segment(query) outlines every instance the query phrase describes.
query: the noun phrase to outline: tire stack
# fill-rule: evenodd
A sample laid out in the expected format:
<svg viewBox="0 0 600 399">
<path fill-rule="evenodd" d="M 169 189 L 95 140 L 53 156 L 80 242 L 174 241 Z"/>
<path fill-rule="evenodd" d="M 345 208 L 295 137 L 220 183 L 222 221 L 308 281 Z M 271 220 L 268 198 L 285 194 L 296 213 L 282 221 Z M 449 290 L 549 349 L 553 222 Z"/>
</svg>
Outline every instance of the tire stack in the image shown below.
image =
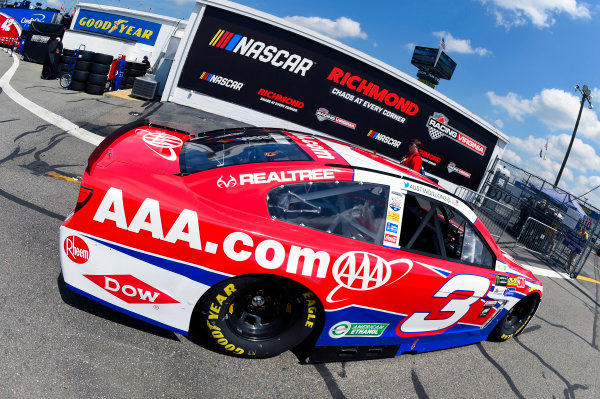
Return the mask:
<svg viewBox="0 0 600 399">
<path fill-rule="evenodd" d="M 147 67 L 144 63 L 135 62 L 127 61 L 124 68 L 123 77 L 120 87 L 121 90 L 128 89 L 132 88 L 136 77 L 140 77 L 145 75 Z"/>
<path fill-rule="evenodd" d="M 69 71 L 69 64 L 70 62 L 71 81 L 69 89 L 76 91 L 84 91 L 89 94 L 100 95 L 104 93 L 108 75 L 111 65 L 113 59 L 111 55 L 96 53 L 90 51 L 80 50 L 78 58 L 75 63 L 75 59 L 71 60 L 72 56 L 77 50 L 64 49 L 60 68 L 61 74 Z M 73 71 L 73 62 L 76 68 Z"/>
<path fill-rule="evenodd" d="M 98 53 L 94 53 L 92 60 L 85 90 L 87 94 L 98 95 L 102 95 L 106 88 L 106 84 L 113 59 L 112 55 Z"/>
</svg>

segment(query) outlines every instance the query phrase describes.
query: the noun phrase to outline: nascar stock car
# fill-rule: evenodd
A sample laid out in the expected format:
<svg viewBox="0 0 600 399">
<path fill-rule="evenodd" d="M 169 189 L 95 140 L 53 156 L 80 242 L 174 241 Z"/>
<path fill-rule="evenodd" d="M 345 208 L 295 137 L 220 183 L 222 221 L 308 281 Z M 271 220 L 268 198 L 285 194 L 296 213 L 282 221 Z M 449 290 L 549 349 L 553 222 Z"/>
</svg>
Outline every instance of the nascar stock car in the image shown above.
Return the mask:
<svg viewBox="0 0 600 399">
<path fill-rule="evenodd" d="M 449 348 L 490 339 L 503 341 L 520 333 L 538 308 L 542 295 L 542 283 L 502 251 L 469 206 L 431 181 L 388 158 L 337 140 L 282 129 L 236 128 L 194 135 L 158 126 L 124 127 L 112 134 L 92 153 L 83 177 L 76 206 L 60 228 L 61 265 L 64 282 L 70 289 L 116 310 L 183 335 L 197 334 L 223 353 L 241 357 L 260 358 L 274 356 L 293 348 L 306 348 L 306 360 L 313 362 L 384 357 Z"/>
</svg>

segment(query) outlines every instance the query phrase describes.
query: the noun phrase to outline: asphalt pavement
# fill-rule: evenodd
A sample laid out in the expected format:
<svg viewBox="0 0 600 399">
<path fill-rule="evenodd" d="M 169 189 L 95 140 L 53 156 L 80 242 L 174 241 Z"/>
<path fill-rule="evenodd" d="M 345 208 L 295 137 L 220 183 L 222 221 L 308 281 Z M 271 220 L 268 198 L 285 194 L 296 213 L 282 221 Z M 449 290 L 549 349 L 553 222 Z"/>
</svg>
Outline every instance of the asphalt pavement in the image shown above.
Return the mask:
<svg viewBox="0 0 600 399">
<path fill-rule="evenodd" d="M 448 398 L 514 397 L 523 398 L 600 398 L 600 321 L 598 315 L 600 303 L 600 270 L 597 256 L 591 256 L 581 274 L 588 279 L 570 279 L 562 271 L 549 268 L 534 255 L 508 244 L 505 249 L 521 263 L 531 266 L 544 284 L 544 299 L 535 317 L 519 337 L 503 343 L 487 342 L 446 350 L 372 361 L 304 365 L 291 351 L 265 361 L 238 359 L 217 354 L 201 342 L 195 342 L 108 309 L 66 289 L 61 279 L 57 230 L 76 202 L 79 180 L 94 145 L 79 138 L 58 122 L 64 119 L 95 136 L 105 137 L 118 127 L 141 118 L 188 125 L 203 131 L 245 125 L 240 122 L 180 105 L 135 99 L 123 94 L 98 96 L 61 89 L 57 80 L 40 80 L 41 65 L 21 61 L 10 81 L 2 80 L 15 61 L 0 49 L 0 354 L 2 361 L 0 398 L 203 398 L 207 397 L 262 398 Z M 13 91 L 30 102 L 24 103 Z"/>
</svg>

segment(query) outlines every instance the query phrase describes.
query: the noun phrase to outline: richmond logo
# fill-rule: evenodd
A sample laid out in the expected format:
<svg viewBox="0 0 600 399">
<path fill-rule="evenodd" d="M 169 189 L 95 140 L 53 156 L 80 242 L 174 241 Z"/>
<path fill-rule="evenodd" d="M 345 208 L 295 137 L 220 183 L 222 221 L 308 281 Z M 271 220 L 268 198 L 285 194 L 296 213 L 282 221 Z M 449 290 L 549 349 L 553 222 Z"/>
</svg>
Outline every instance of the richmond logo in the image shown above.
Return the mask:
<svg viewBox="0 0 600 399">
<path fill-rule="evenodd" d="M 279 68 L 302 76 L 306 76 L 306 74 L 315 63 L 311 60 L 290 52 L 284 49 L 280 49 L 275 46 L 253 39 L 221 29 L 219 29 L 210 41 L 209 45 L 266 63 Z"/>
</svg>

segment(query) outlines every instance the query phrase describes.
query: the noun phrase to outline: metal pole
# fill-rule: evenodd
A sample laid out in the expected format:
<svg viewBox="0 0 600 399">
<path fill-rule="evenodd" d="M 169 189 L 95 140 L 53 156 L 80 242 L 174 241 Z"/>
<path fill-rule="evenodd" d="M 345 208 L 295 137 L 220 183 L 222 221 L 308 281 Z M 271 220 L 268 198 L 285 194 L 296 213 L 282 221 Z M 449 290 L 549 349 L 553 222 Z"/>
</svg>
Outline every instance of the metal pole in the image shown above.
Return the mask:
<svg viewBox="0 0 600 399">
<path fill-rule="evenodd" d="M 566 153 L 560 169 L 553 187 L 556 187 L 559 182 L 571 150 L 576 134 L 580 120 L 582 112 L 586 97 L 585 93 L 582 97 L 579 111 L 576 122 L 570 142 Z"/>
</svg>

